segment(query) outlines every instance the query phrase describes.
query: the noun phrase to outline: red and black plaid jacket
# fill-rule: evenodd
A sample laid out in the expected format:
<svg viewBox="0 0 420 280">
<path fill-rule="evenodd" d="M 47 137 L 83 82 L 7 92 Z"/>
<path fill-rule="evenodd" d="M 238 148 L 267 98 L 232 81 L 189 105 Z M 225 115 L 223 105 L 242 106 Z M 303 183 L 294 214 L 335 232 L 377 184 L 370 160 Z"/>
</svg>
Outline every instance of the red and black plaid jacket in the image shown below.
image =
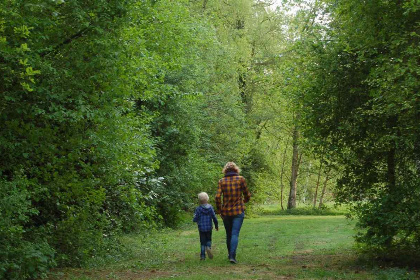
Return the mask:
<svg viewBox="0 0 420 280">
<path fill-rule="evenodd" d="M 238 215 L 244 212 L 245 208 L 244 204 L 250 200 L 251 195 L 247 187 L 246 183 L 245 178 L 236 174 L 232 175 L 230 174 L 219 180 L 218 186 L 218 190 L 216 196 L 216 203 L 217 213 L 219 213 L 223 216 L 233 216 Z M 221 202 L 221 196 L 223 196 L 223 205 Z"/>
</svg>

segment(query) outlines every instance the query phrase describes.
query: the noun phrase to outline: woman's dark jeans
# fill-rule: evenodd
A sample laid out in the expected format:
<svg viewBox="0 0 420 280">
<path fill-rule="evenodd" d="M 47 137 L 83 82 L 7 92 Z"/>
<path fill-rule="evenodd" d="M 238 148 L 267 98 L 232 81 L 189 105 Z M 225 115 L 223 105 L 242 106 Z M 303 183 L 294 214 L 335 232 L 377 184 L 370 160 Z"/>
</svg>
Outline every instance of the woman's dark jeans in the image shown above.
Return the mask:
<svg viewBox="0 0 420 280">
<path fill-rule="evenodd" d="M 244 217 L 244 213 L 234 216 L 225 216 L 223 217 L 223 221 L 226 232 L 226 241 L 227 247 L 229 254 L 229 259 L 234 258 L 232 259 L 236 259 L 236 252 L 238 244 L 240 230 L 243 223 Z"/>
</svg>

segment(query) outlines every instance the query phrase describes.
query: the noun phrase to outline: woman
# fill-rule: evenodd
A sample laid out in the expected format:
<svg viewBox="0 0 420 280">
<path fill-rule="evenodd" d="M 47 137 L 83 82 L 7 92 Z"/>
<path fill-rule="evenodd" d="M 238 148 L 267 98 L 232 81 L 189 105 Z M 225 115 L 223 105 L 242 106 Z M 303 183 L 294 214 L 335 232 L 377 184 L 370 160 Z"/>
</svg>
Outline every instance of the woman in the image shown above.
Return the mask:
<svg viewBox="0 0 420 280">
<path fill-rule="evenodd" d="M 228 257 L 230 262 L 236 264 L 236 251 L 238 244 L 239 233 L 244 219 L 244 212 L 245 208 L 244 203 L 248 202 L 251 196 L 246 184 L 245 178 L 239 175 L 240 171 L 239 167 L 233 162 L 228 162 L 223 169 L 224 177 L 218 181 L 218 190 L 216 196 L 216 203 L 217 211 L 222 218 L 226 232 L 226 242 L 229 256 Z M 223 205 L 221 201 L 221 196 L 223 196 Z"/>
</svg>

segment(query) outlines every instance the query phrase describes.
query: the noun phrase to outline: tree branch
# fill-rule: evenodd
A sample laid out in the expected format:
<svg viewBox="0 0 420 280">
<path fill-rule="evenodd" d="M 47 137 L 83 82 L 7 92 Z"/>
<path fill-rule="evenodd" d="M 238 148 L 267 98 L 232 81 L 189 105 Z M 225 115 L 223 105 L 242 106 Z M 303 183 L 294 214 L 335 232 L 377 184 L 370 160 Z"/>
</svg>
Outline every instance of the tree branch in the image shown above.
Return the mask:
<svg viewBox="0 0 420 280">
<path fill-rule="evenodd" d="M 72 35 L 72 36 L 68 38 L 61 43 L 55 46 L 52 50 L 41 53 L 41 55 L 39 56 L 43 57 L 48 55 L 52 53 L 56 53 L 59 49 L 65 45 L 69 44 L 78 38 L 82 37 L 89 29 L 90 28 L 90 24 L 89 26 Z"/>
</svg>

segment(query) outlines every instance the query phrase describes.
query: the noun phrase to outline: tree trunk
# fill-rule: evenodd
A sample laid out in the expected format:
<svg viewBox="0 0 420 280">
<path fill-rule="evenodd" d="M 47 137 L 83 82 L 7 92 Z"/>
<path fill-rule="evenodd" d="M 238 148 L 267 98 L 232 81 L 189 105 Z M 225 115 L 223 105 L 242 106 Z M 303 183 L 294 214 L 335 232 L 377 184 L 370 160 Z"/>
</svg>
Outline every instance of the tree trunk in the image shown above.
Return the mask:
<svg viewBox="0 0 420 280">
<path fill-rule="evenodd" d="M 319 207 L 320 209 L 323 205 L 323 199 L 326 191 L 327 185 L 328 182 L 330 178 L 329 177 L 329 172 L 327 172 L 322 191 L 319 202 Z"/>
<path fill-rule="evenodd" d="M 287 209 L 297 208 L 296 207 L 296 200 L 297 184 L 297 180 L 299 164 L 299 154 L 298 145 L 299 133 L 297 128 L 295 125 L 293 132 L 293 147 L 292 166 L 291 175 L 290 186 L 290 190 Z"/>
<path fill-rule="evenodd" d="M 316 202 L 318 193 L 318 191 L 320 180 L 322 168 L 322 158 L 321 161 L 318 174 L 316 186 L 314 197 L 313 204 L 313 208 L 317 207 L 316 206 Z"/>
<path fill-rule="evenodd" d="M 283 203 L 283 196 L 284 188 L 283 179 L 285 163 L 286 159 L 286 155 L 288 147 L 288 143 L 286 143 L 286 146 L 283 155 L 282 168 L 281 166 L 280 183 L 281 195 L 280 199 L 281 205 L 281 209 L 284 210 Z M 288 140 L 287 142 L 289 142 Z"/>
<path fill-rule="evenodd" d="M 388 153 L 387 160 L 387 169 L 388 185 L 391 192 L 395 190 L 396 185 L 395 168 L 396 170 L 395 163 L 395 156 L 396 150 L 395 152 L 395 147 L 394 145 Z"/>
<path fill-rule="evenodd" d="M 387 173 L 388 185 L 390 193 L 394 192 L 396 189 L 396 161 L 395 157 L 396 153 L 396 145 L 395 140 L 391 140 L 391 147 L 387 155 Z M 397 125 L 397 117 L 395 116 L 391 116 L 388 122 L 388 125 L 390 130 L 394 130 Z M 399 136 L 399 133 L 397 133 L 397 136 Z"/>
</svg>

